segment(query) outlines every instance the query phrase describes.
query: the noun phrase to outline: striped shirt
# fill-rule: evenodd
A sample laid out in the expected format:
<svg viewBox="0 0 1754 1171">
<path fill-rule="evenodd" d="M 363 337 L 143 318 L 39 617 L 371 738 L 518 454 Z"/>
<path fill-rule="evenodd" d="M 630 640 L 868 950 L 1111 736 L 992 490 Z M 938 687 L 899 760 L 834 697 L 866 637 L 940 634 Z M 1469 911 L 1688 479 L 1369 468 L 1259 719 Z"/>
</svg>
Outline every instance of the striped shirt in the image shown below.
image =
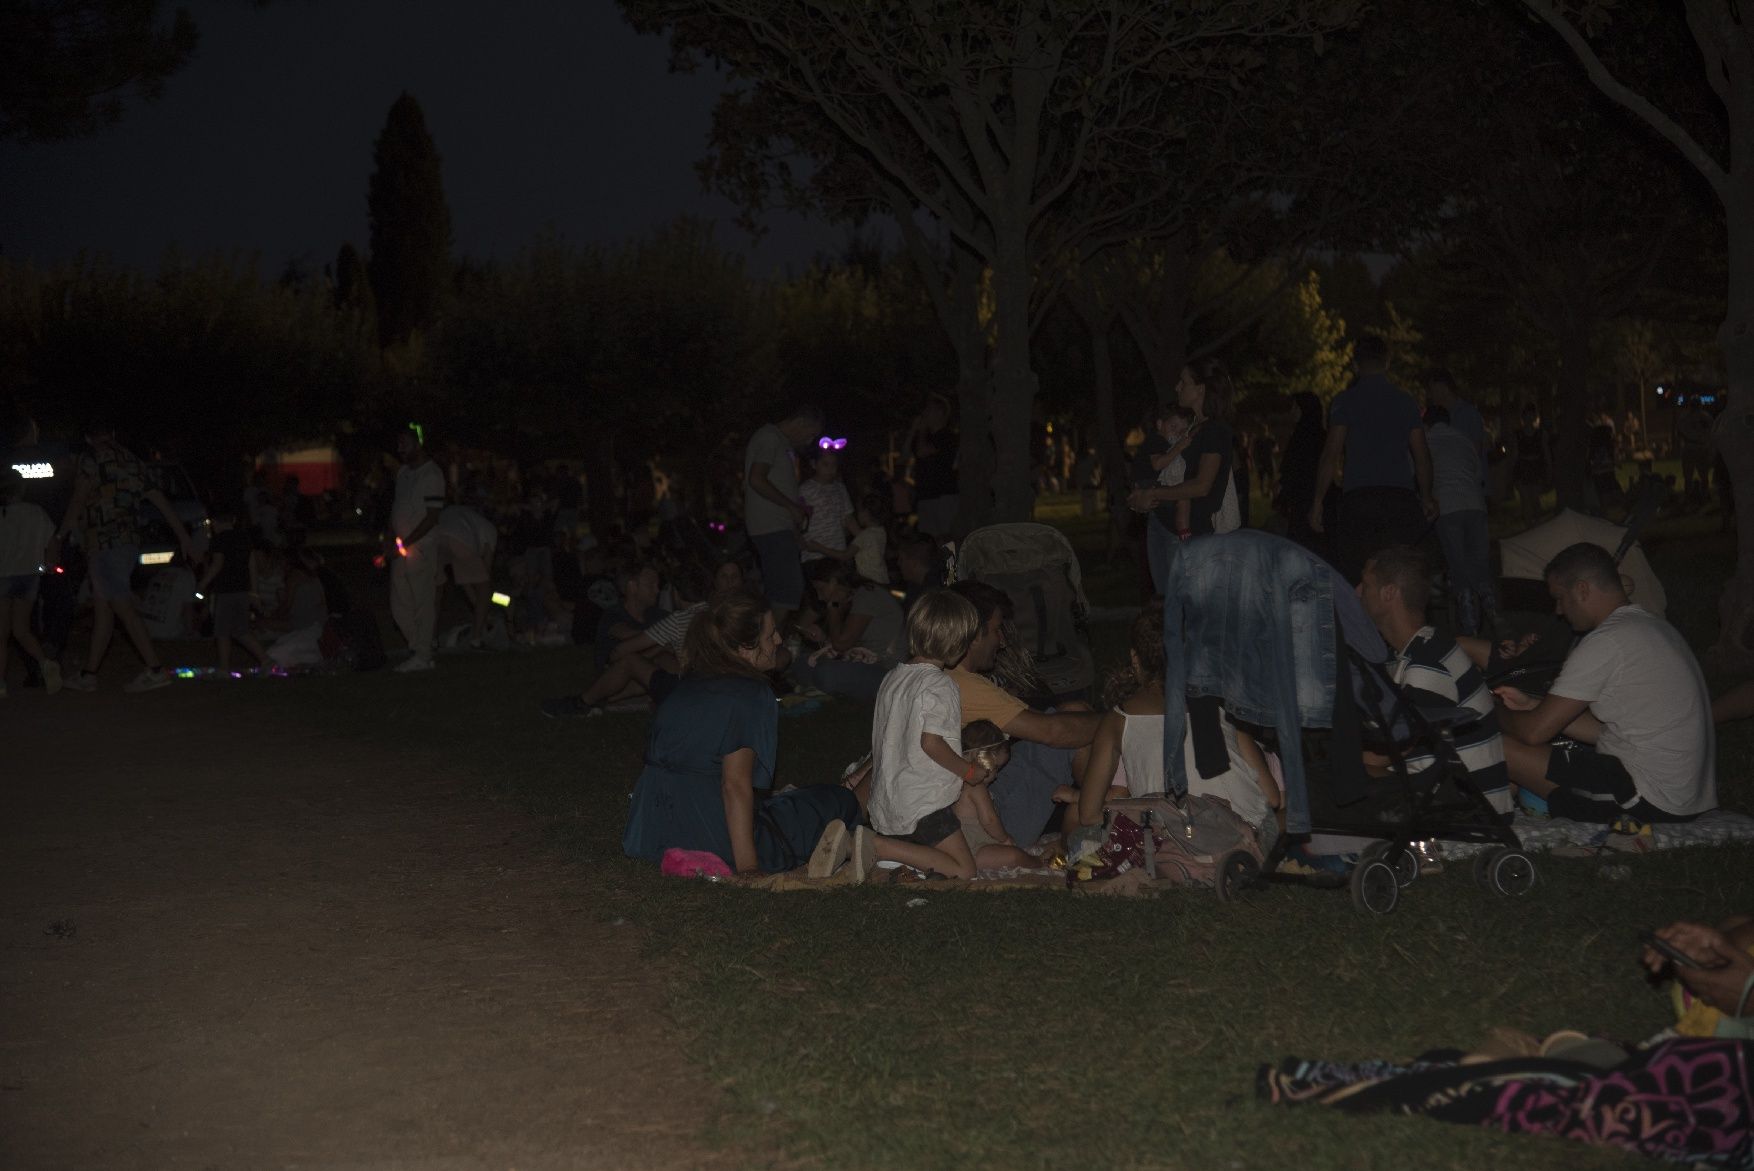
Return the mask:
<svg viewBox="0 0 1754 1171">
<path fill-rule="evenodd" d="M 667 615 L 646 628 L 644 632 L 659 646 L 680 652 L 687 629 L 693 621 L 705 608 L 705 603 L 699 603 Z"/>
<path fill-rule="evenodd" d="M 1413 704 L 1423 710 L 1465 708 L 1477 712 L 1479 719 L 1449 729 L 1460 761 L 1474 784 L 1500 813 L 1510 810 L 1508 771 L 1505 764 L 1502 739 L 1492 696 L 1483 675 L 1450 636 L 1439 636 L 1433 626 L 1424 626 L 1413 637 L 1395 658 L 1393 678 Z M 1431 766 L 1436 756 L 1429 751 L 1407 757 L 1408 772 L 1417 773 Z"/>
</svg>

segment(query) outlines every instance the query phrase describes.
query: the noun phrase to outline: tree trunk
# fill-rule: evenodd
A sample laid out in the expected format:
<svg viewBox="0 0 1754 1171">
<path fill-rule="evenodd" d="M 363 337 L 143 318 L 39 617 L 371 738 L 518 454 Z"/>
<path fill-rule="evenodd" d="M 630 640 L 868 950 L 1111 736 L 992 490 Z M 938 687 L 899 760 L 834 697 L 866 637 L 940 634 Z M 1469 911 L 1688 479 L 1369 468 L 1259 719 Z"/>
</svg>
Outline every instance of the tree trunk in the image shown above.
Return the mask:
<svg viewBox="0 0 1754 1171">
<path fill-rule="evenodd" d="M 585 447 L 585 469 L 587 484 L 587 512 L 590 529 L 599 540 L 607 540 L 618 515 L 614 488 L 612 435 L 608 428 L 599 428 L 593 432 Z"/>
<path fill-rule="evenodd" d="M 1730 472 L 1736 510 L 1737 568 L 1720 597 L 1720 634 L 1711 656 L 1725 669 L 1743 669 L 1754 664 L 1754 169 L 1744 165 L 1725 200 L 1728 235 L 1729 280 L 1726 318 L 1719 333 L 1728 379 L 1728 401 L 1714 428 L 1714 444 Z"/>
<path fill-rule="evenodd" d="M 1129 471 L 1117 427 L 1113 364 L 1110 336 L 1115 323 L 1112 315 L 1089 323 L 1091 336 L 1096 414 L 1095 425 L 1098 452 L 1103 470 L 1104 490 L 1109 510 L 1108 539 L 1106 552 L 1110 560 L 1125 546 L 1127 521 L 1130 515 L 1125 502 L 1129 489 Z"/>
<path fill-rule="evenodd" d="M 1030 301 L 1033 277 L 1029 262 L 1026 223 L 1002 223 L 996 226 L 992 278 L 996 338 L 993 365 L 992 428 L 995 452 L 992 520 L 999 522 L 1029 521 L 1034 516 L 1029 438 L 1037 380 L 1030 361 Z"/>
<path fill-rule="evenodd" d="M 1588 322 L 1571 319 L 1562 324 L 1558 340 L 1560 355 L 1557 390 L 1558 420 L 1558 438 L 1553 450 L 1554 478 L 1559 507 L 1591 512 L 1588 472 L 1588 427 L 1586 423 L 1589 404 L 1590 330 Z"/>
</svg>

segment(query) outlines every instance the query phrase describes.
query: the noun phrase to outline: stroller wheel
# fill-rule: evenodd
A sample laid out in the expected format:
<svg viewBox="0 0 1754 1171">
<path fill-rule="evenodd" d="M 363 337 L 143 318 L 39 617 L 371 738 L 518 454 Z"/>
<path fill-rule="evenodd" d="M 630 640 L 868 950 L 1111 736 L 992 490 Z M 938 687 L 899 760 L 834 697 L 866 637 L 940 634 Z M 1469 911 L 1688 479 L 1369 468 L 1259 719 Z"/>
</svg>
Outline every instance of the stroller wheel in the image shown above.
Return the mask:
<svg viewBox="0 0 1754 1171">
<path fill-rule="evenodd" d="M 1516 851 L 1500 850 L 1495 852 L 1488 871 L 1489 887 L 1496 894 L 1506 897 L 1520 897 L 1528 894 L 1535 887 L 1538 875 L 1535 865 L 1528 856 Z"/>
<path fill-rule="evenodd" d="M 1395 872 L 1398 884 L 1403 889 L 1410 886 L 1419 877 L 1420 871 L 1419 859 L 1410 845 L 1404 845 L 1397 859 L 1391 863 L 1387 861 L 1387 855 L 1393 847 L 1393 842 L 1379 842 L 1368 847 L 1361 855 L 1361 861 L 1383 861 L 1391 866 Z"/>
<path fill-rule="evenodd" d="M 1353 903 L 1358 910 L 1373 915 L 1387 915 L 1393 912 L 1398 904 L 1401 886 L 1394 868 L 1379 859 L 1362 860 L 1352 873 L 1350 886 Z"/>
<path fill-rule="evenodd" d="M 1260 867 L 1255 858 L 1245 851 L 1237 850 L 1223 857 L 1217 872 L 1216 889 L 1220 901 L 1230 901 L 1240 898 L 1248 890 L 1257 885 L 1260 877 Z"/>
</svg>

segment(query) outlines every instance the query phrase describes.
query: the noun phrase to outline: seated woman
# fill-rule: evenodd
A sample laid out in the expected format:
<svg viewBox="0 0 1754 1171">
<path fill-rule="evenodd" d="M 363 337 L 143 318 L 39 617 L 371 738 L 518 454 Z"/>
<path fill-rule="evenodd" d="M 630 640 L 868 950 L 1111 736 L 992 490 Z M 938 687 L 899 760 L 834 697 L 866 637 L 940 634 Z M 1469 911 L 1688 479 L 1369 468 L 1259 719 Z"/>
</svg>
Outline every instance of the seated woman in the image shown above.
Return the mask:
<svg viewBox="0 0 1754 1171">
<path fill-rule="evenodd" d="M 1103 804 L 1111 795 L 1141 797 L 1164 793 L 1166 784 L 1163 729 L 1165 656 L 1162 613 L 1150 607 L 1134 621 L 1130 636 L 1130 669 L 1115 682 L 1119 697 L 1102 721 L 1080 782 L 1075 818 L 1069 818 L 1068 830 L 1103 825 Z M 1263 844 L 1274 842 L 1279 832 L 1277 814 L 1282 799 L 1257 742 L 1220 713 L 1218 718 L 1229 766 L 1215 775 L 1202 775 L 1196 760 L 1195 720 L 1189 719 L 1183 746 L 1190 794 L 1221 798 L 1260 835 Z M 1117 785 L 1118 774 L 1124 766 L 1125 785 Z"/>
<path fill-rule="evenodd" d="M 841 835 L 857 827 L 861 818 L 860 798 L 853 789 L 840 785 L 806 786 L 769 797 L 777 754 L 778 708 L 766 675 L 774 666 L 781 642 L 768 603 L 750 591 L 740 589 L 718 593 L 688 627 L 683 646 L 683 675 L 655 713 L 622 844 L 627 856 L 657 862 L 668 848 L 715 853 L 738 873 L 788 871 L 806 863 L 827 828 L 839 822 Z"/>
<path fill-rule="evenodd" d="M 906 655 L 905 614 L 891 592 L 862 578 L 853 565 L 829 557 L 811 563 L 807 575 L 820 606 L 802 617 L 797 626 L 801 634 L 818 648 L 806 652 L 792 669 L 800 686 L 853 699 L 874 700 L 885 675 Z"/>
</svg>

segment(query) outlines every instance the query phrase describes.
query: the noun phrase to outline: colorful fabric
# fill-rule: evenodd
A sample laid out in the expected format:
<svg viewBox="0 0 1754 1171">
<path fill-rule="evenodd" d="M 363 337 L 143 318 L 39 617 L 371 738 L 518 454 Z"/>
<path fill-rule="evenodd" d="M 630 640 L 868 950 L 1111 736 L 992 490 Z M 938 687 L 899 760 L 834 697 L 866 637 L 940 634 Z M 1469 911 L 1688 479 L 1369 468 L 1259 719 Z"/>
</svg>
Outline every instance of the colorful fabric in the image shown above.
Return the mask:
<svg viewBox="0 0 1754 1171">
<path fill-rule="evenodd" d="M 1622 1064 L 1605 1071 L 1580 1062 L 1533 1056 L 1464 1065 L 1456 1053 L 1432 1054 L 1408 1065 L 1385 1062 L 1342 1063 L 1289 1059 L 1277 1066 L 1261 1066 L 1257 1076 L 1257 1096 L 1276 1105 L 1321 1104 L 1356 1112 L 1416 1114 L 1513 1133 L 1544 1134 L 1697 1166 L 1749 1171 L 1754 1168 L 1754 1081 L 1754 1042 L 1679 1038 L 1633 1054 Z"/>
<path fill-rule="evenodd" d="M 118 446 L 109 446 L 80 457 L 77 467 L 78 477 L 93 484 L 85 509 L 84 526 L 92 551 L 138 544 L 138 510 L 147 488 L 145 468 L 141 461 L 129 451 Z"/>
</svg>

